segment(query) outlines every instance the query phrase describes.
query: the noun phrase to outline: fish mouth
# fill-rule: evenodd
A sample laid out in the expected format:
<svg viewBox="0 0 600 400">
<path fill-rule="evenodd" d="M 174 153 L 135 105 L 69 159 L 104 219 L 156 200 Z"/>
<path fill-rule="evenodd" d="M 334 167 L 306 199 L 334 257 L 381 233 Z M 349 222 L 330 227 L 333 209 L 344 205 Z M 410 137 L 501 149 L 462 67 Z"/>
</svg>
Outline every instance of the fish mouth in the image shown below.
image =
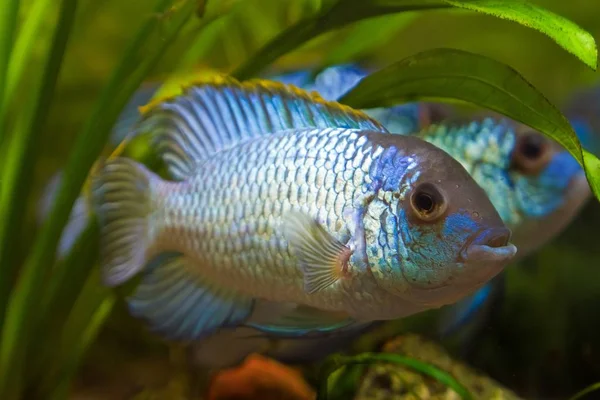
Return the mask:
<svg viewBox="0 0 600 400">
<path fill-rule="evenodd" d="M 454 303 L 466 295 L 475 291 L 503 270 L 506 265 L 511 261 L 517 252 L 516 246 L 510 243 L 511 231 L 505 227 L 496 227 L 481 230 L 472 235 L 459 253 L 457 260 L 458 271 L 438 286 L 418 287 L 411 284 L 411 291 L 412 301 L 423 306 L 434 307 Z"/>
<path fill-rule="evenodd" d="M 507 227 L 498 227 L 496 228 L 490 228 L 480 231 L 472 237 L 470 241 L 464 246 L 460 254 L 461 261 L 466 263 L 497 262 L 509 261 L 517 254 L 517 247 L 510 242 L 511 232 Z"/>
</svg>

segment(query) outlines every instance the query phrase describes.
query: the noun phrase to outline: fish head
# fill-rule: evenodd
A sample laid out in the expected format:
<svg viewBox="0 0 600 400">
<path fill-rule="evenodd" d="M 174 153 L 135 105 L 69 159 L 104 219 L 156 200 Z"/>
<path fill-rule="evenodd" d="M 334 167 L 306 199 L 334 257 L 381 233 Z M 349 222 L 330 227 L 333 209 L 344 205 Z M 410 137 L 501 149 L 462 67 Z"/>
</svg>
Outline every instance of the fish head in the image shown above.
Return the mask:
<svg viewBox="0 0 600 400">
<path fill-rule="evenodd" d="M 506 217 L 507 224 L 512 227 L 514 240 L 522 251 L 521 256 L 529 254 L 551 240 L 568 226 L 591 196 L 591 190 L 582 167 L 572 155 L 552 139 L 524 125 L 516 124 L 515 137 L 507 172 L 507 180 L 514 205 L 514 212 Z M 494 203 L 502 203 L 501 199 L 494 199 Z"/>
<path fill-rule="evenodd" d="M 498 117 L 491 113 L 486 113 L 484 117 L 470 122 L 433 126 L 422 133 L 421 137 L 443 149 L 460 162 L 486 192 L 503 220 L 513 233 L 512 241 L 519 249 L 519 257 L 525 256 L 549 241 L 569 224 L 592 194 L 581 166 L 565 149 L 552 139 L 524 125 Z"/>
<path fill-rule="evenodd" d="M 384 147 L 398 148 L 396 159 L 382 155 L 385 165 L 380 169 L 385 178 L 377 195 L 366 207 L 364 223 L 368 264 L 378 285 L 410 302 L 429 307 L 433 307 L 451 303 L 476 290 L 500 272 L 515 256 L 517 249 L 510 241 L 511 234 L 485 192 L 462 165 L 443 150 L 414 136 L 386 135 L 379 134 L 375 140 Z M 394 179 L 395 173 L 402 175 L 401 179 Z"/>
</svg>

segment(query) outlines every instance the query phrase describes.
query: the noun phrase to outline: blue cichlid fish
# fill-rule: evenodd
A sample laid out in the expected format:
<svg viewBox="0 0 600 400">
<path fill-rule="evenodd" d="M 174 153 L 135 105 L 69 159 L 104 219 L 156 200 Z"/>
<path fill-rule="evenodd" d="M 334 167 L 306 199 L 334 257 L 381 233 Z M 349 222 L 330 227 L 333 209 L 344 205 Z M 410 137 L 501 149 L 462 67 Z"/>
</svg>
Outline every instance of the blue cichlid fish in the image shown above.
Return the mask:
<svg viewBox="0 0 600 400">
<path fill-rule="evenodd" d="M 502 118 L 481 118 L 479 122 L 450 121 L 454 111 L 448 106 L 439 104 L 411 103 L 389 108 L 365 110 L 371 117 L 376 119 L 394 133 L 411 134 L 427 128 L 421 135 L 423 139 L 435 142 L 456 158 L 470 171 L 475 171 L 475 179 L 484 188 L 499 211 L 502 218 L 515 233 L 520 256 L 531 252 L 549 240 L 564 228 L 589 196 L 589 190 L 581 169 L 568 154 L 548 139 L 524 126 Z M 301 71 L 270 78 L 318 92 L 325 98 L 335 100 L 352 88 L 369 72 L 352 64 L 327 68 L 313 80 L 309 71 Z M 500 279 L 495 279 L 477 293 L 462 299 L 455 305 L 444 309 L 444 314 L 440 321 L 442 335 L 451 334 L 481 313 L 492 295 L 500 290 Z M 133 98 L 122 114 L 121 121 L 113 130 L 112 143 L 118 144 L 139 118 L 138 107 L 148 102 L 158 88 L 157 84 L 144 86 Z M 289 359 L 310 357 L 309 339 L 299 343 L 292 341 L 277 345 L 278 352 L 271 352 L 272 356 Z M 582 141 L 594 125 L 585 121 L 593 121 L 593 113 L 581 113 L 595 103 L 586 102 L 586 108 L 579 106 L 567 113 Z M 520 155 L 528 146 L 530 154 L 541 153 L 540 173 L 536 175 L 518 166 L 528 158 Z M 77 235 L 81 228 L 80 218 L 73 218 L 65 230 L 64 236 Z M 223 332 L 219 337 L 211 338 L 207 343 L 228 343 L 234 359 L 241 359 Z M 266 338 L 262 341 L 256 337 L 256 331 L 249 330 L 240 333 L 241 337 L 253 336 L 253 343 L 262 343 L 262 347 L 268 347 L 270 339 Z M 545 235 L 537 233 L 529 237 L 525 234 L 519 234 L 522 225 L 532 231 L 540 221 L 548 225 L 537 228 Z M 329 341 L 319 340 L 315 346 L 325 349 L 341 343 L 341 338 L 337 337 Z M 502 152 L 494 144 L 500 137 L 504 138 Z M 204 359 L 214 362 L 215 357 L 209 352 Z M 208 349 L 221 347 L 209 344 L 203 347 Z M 497 178 L 505 184 L 496 186 Z M 254 347 L 246 341 L 247 348 Z M 527 203 L 519 199 L 531 199 Z M 238 354 L 246 354 L 242 349 Z M 237 345 L 244 347 L 239 340 Z M 232 338 L 240 332 L 234 332 Z"/>
<path fill-rule="evenodd" d="M 519 249 L 518 258 L 529 254 L 548 242 L 567 226 L 591 195 L 583 170 L 572 156 L 555 142 L 526 126 L 489 112 L 471 117 L 478 119 L 470 122 L 453 118 L 452 107 L 425 103 L 411 103 L 394 107 L 364 110 L 367 114 L 376 119 L 394 133 L 414 134 L 446 151 L 462 164 L 487 193 L 503 220 L 513 232 L 513 240 Z M 272 78 L 284 82 L 292 82 L 308 90 L 315 91 L 331 101 L 339 98 L 359 82 L 369 72 L 354 65 L 340 65 L 323 70 L 313 81 L 308 73 L 293 73 Z M 502 291 L 504 280 L 497 277 L 478 291 L 445 308 L 440 319 L 440 335 L 449 335 L 484 314 L 492 297 Z M 348 333 L 342 341 L 340 337 L 299 342 L 281 340 L 270 348 L 269 355 L 284 360 L 309 360 L 317 354 L 334 351 L 363 332 L 364 328 L 360 331 Z M 223 332 L 220 337 L 214 337 L 206 349 L 227 339 Z M 214 362 L 198 349 L 198 358 L 204 362 Z M 579 137 L 586 133 L 574 124 Z M 229 331 L 230 342 L 238 333 Z M 575 113 L 568 113 L 569 117 L 575 117 Z"/>
<path fill-rule="evenodd" d="M 392 134 L 363 113 L 286 85 L 261 81 L 240 83 L 228 77 L 217 81 L 190 86 L 179 96 L 150 104 L 144 113 L 138 129 L 150 134 L 174 181 L 165 181 L 136 162 L 122 157 L 107 161 L 92 179 L 93 204 L 101 226 L 101 264 L 106 285 L 120 285 L 139 273 L 142 280 L 128 301 L 132 314 L 149 321 L 152 329 L 173 340 L 196 341 L 226 327 L 251 327 L 274 337 L 299 337 L 361 327 L 373 321 L 395 319 L 451 303 L 478 288 L 501 271 L 516 253 L 516 247 L 509 243 L 510 233 L 486 195 L 460 164 L 443 151 L 419 138 Z"/>
</svg>

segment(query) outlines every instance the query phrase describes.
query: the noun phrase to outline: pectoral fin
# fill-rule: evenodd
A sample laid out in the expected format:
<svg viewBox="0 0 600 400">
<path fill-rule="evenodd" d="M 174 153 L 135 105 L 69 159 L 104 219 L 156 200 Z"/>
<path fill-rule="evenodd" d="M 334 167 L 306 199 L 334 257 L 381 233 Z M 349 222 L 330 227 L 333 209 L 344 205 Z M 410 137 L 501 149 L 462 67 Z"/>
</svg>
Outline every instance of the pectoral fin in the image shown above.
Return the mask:
<svg viewBox="0 0 600 400">
<path fill-rule="evenodd" d="M 342 279 L 347 268 L 352 251 L 326 231 L 319 223 L 304 213 L 292 211 L 284 219 L 284 233 L 291 249 L 299 261 L 304 274 L 305 292 L 314 293 L 325 289 Z"/>
</svg>

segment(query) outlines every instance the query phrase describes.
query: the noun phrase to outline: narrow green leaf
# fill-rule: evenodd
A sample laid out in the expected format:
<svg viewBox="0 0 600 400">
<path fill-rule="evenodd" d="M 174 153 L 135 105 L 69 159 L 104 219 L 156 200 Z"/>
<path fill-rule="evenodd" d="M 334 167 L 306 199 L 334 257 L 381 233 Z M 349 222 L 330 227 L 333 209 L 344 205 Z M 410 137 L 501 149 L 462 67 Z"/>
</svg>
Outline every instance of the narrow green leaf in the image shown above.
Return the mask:
<svg viewBox="0 0 600 400">
<path fill-rule="evenodd" d="M 14 41 L 14 33 L 17 22 L 20 0 L 5 0 L 0 8 L 0 145 L 2 143 L 4 136 L 6 109 L 7 105 L 4 101 L 8 75 L 8 69 Z"/>
<path fill-rule="evenodd" d="M 361 109 L 389 106 L 402 102 L 437 100 L 447 101 L 452 100 L 464 101 L 496 111 L 540 131 L 554 139 L 566 148 L 585 168 L 588 181 L 596 197 L 600 198 L 600 160 L 582 148 L 569 122 L 553 104 L 518 72 L 507 65 L 487 57 L 460 50 L 448 49 L 435 49 L 414 55 L 368 76 L 342 98 L 340 102 Z"/>
<path fill-rule="evenodd" d="M 33 162 L 36 158 L 39 139 L 48 114 L 55 87 L 62 63 L 63 57 L 74 19 L 77 4 L 77 0 L 63 0 L 56 29 L 53 35 L 52 45 L 47 51 L 43 74 L 39 79 L 37 87 L 32 93 L 32 97 L 28 107 L 18 116 L 15 131 L 10 138 L 5 156 L 0 183 L 0 250 L 0 307 L 0 329 L 3 324 L 7 301 L 18 265 L 15 259 L 16 248 L 12 242 L 15 237 L 20 237 L 26 202 L 22 200 L 28 198 L 33 171 Z M 2 369 L 0 360 L 0 394 L 2 394 Z"/>
<path fill-rule="evenodd" d="M 242 80 L 257 75 L 261 70 L 284 54 L 293 50 L 309 40 L 328 31 L 333 30 L 358 21 L 382 15 L 410 11 L 446 8 L 453 7 L 459 9 L 475 11 L 512 21 L 537 30 L 547 35 L 568 51 L 574 54 L 589 66 L 595 69 L 597 65 L 597 49 L 593 37 L 587 32 L 568 20 L 540 7 L 521 0 L 354 0 L 339 0 L 328 7 L 324 7 L 318 14 L 300 20 L 282 32 L 264 46 L 252 57 L 236 69 L 233 75 Z"/>
<path fill-rule="evenodd" d="M 78 238 L 65 259 L 55 267 L 46 282 L 42 299 L 36 320 L 36 331 L 46 332 L 44 340 L 33 341 L 28 352 L 27 365 L 28 379 L 38 381 L 48 374 L 48 367 L 51 363 L 60 364 L 66 354 L 60 350 L 60 342 L 62 335 L 72 333 L 64 329 L 64 325 L 76 304 L 76 300 L 81 294 L 85 287 L 80 284 L 87 281 L 97 258 L 98 246 L 98 228 L 95 218 L 90 218 L 90 222 Z M 85 315 L 91 314 L 93 310 L 86 310 Z"/>
<path fill-rule="evenodd" d="M 600 383 L 595 383 L 585 388 L 567 400 L 578 400 L 591 393 L 596 391 L 600 391 Z"/>
<path fill-rule="evenodd" d="M 321 382 L 318 393 L 317 400 L 327 400 L 328 396 L 328 377 L 335 371 L 344 366 L 361 365 L 379 363 L 388 363 L 402 365 L 429 376 L 435 379 L 449 387 L 459 395 L 462 399 L 467 400 L 474 399 L 468 389 L 447 372 L 436 367 L 416 359 L 403 356 L 397 354 L 381 353 L 363 353 L 352 357 L 340 356 L 332 356 L 325 364 L 322 369 Z"/>
<path fill-rule="evenodd" d="M 31 61 L 32 51 L 35 44 L 38 39 L 41 30 L 48 17 L 48 11 L 51 6 L 55 4 L 52 0 L 37 0 L 32 3 L 20 29 L 12 53 L 9 66 L 4 100 L 7 105 L 13 97 L 16 89 L 22 78 L 23 74 L 27 69 L 26 66 Z"/>
<path fill-rule="evenodd" d="M 38 308 L 41 289 L 47 265 L 52 262 L 62 229 L 67 221 L 71 209 L 94 162 L 100 154 L 107 140 L 110 130 L 127 101 L 160 58 L 189 18 L 194 15 L 194 10 L 197 5 L 196 0 L 188 0 L 170 10 L 169 20 L 152 17 L 143 25 L 131 42 L 122 60 L 101 95 L 91 116 L 88 120 L 77 140 L 68 160 L 64 175 L 51 211 L 26 262 L 10 302 L 0 344 L 0 395 L 3 399 L 12 400 L 21 389 L 14 384 L 22 374 L 19 362 L 24 359 L 33 317 Z M 171 5 L 171 0 L 158 0 L 155 10 L 155 15 L 162 15 Z M 150 46 L 151 32 L 162 32 L 160 40 Z M 59 24 L 59 30 L 65 29 Z M 9 394 L 7 388 L 13 389 Z"/>
<path fill-rule="evenodd" d="M 116 300 L 116 295 L 108 288 L 102 285 L 99 269 L 96 267 L 85 283 L 71 313 L 62 330 L 62 336 L 56 352 L 59 356 L 44 374 L 41 379 L 37 393 L 37 398 L 52 399 L 66 399 L 71 382 L 88 348 L 92 344 L 104 323 L 112 311 Z"/>
</svg>

